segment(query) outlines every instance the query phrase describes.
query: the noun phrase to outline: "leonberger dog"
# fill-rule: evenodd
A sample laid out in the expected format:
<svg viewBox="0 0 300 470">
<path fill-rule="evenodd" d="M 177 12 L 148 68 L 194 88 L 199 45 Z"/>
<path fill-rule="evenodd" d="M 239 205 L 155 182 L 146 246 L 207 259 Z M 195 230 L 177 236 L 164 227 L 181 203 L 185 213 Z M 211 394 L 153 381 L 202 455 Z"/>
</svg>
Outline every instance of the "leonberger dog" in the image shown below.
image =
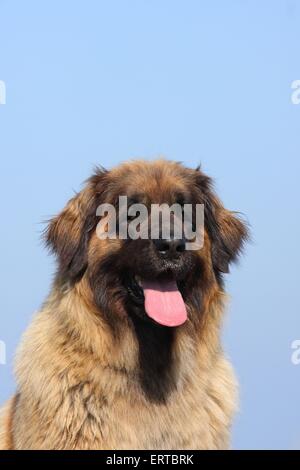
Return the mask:
<svg viewBox="0 0 300 470">
<path fill-rule="evenodd" d="M 51 220 L 45 234 L 47 244 L 57 257 L 58 267 L 50 294 L 24 335 L 16 359 L 17 390 L 14 396 L 1 410 L 0 427 L 0 449 L 154 449 L 225 449 L 230 447 L 230 429 L 237 402 L 237 385 L 231 365 L 225 357 L 220 342 L 220 332 L 226 297 L 223 277 L 240 253 L 247 236 L 247 227 L 236 213 L 226 210 L 214 192 L 211 179 L 199 169 L 188 169 L 180 163 L 160 159 L 151 162 L 141 160 L 124 163 L 109 171 L 98 168 L 82 190 L 71 199 L 61 213 Z M 152 204 L 204 204 L 204 244 L 199 250 L 186 250 L 186 240 L 173 237 L 166 239 L 122 239 L 118 237 L 99 237 L 97 207 L 104 203 L 116 205 L 121 194 L 133 203 L 142 203 L 148 207 Z"/>
</svg>

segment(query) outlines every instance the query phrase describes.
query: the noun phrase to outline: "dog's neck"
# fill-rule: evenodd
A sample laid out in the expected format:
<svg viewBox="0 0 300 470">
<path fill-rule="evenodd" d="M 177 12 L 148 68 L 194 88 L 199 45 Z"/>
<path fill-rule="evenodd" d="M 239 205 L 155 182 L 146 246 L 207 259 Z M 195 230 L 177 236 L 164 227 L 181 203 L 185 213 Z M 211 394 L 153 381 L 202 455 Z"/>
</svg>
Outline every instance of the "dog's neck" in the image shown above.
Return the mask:
<svg viewBox="0 0 300 470">
<path fill-rule="evenodd" d="M 95 367 L 103 368 L 106 372 L 110 370 L 113 374 L 119 373 L 128 378 L 143 390 L 144 394 L 149 401 L 160 403 L 166 401 L 169 395 L 182 387 L 195 372 L 195 368 L 200 366 L 204 369 L 209 366 L 212 357 L 219 349 L 219 333 L 216 323 L 215 318 L 220 308 L 210 307 L 215 309 L 210 313 L 215 319 L 211 323 L 208 317 L 203 328 L 208 331 L 212 339 L 209 351 L 201 338 L 201 334 L 193 330 L 193 325 L 189 322 L 181 328 L 175 329 L 153 325 L 137 317 L 130 317 L 119 320 L 119 328 L 113 330 L 98 311 L 86 289 L 80 283 L 70 288 L 66 288 L 61 285 L 56 284 L 48 301 L 55 304 L 55 310 L 58 321 L 63 322 L 72 343 L 74 337 L 95 361 Z"/>
</svg>

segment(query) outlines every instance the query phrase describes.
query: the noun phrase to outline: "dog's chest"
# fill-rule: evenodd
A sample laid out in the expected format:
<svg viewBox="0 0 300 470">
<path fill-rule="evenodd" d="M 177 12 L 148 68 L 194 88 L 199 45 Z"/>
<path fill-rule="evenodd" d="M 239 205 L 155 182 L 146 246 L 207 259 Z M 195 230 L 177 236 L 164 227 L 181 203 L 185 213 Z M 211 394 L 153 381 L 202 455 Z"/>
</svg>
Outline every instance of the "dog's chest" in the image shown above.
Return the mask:
<svg viewBox="0 0 300 470">
<path fill-rule="evenodd" d="M 228 434 L 232 411 L 230 403 L 232 391 L 226 380 L 226 387 L 221 389 L 219 381 L 217 396 L 214 384 L 206 382 L 206 386 L 197 379 L 179 390 L 171 392 L 165 403 L 151 401 L 135 388 L 112 389 L 112 385 L 104 389 L 95 387 L 95 382 L 85 382 L 64 388 L 63 383 L 57 384 L 57 396 L 46 395 L 36 403 L 32 398 L 32 394 L 21 393 L 18 408 L 14 417 L 15 429 L 14 437 L 16 448 L 39 449 L 145 449 L 211 449 L 228 447 Z M 49 390 L 54 390 L 54 385 L 49 383 Z M 215 398 L 222 395 L 222 400 Z"/>
<path fill-rule="evenodd" d="M 201 440 L 201 435 L 205 429 L 201 423 L 205 417 L 203 412 L 196 405 L 196 400 L 192 403 L 183 404 L 182 398 L 179 400 L 174 397 L 170 403 L 158 405 L 151 403 L 146 404 L 142 402 L 130 403 L 121 400 L 110 412 L 113 421 L 107 423 L 107 435 L 111 435 L 110 442 L 114 441 L 114 447 L 121 449 L 171 449 L 199 447 Z M 117 423 L 112 429 L 112 422 Z"/>
<path fill-rule="evenodd" d="M 201 442 L 206 444 L 211 441 L 213 447 L 213 436 L 210 437 L 211 422 L 209 414 L 201 404 L 203 398 L 200 393 L 196 394 L 190 389 L 186 394 L 182 393 L 175 393 L 169 397 L 166 403 L 157 404 L 134 395 L 120 395 L 112 400 L 108 398 L 93 396 L 87 398 L 80 404 L 76 399 L 76 410 L 70 408 L 68 413 L 76 419 L 70 426 L 71 431 L 65 444 L 66 448 L 123 449 L 182 449 L 201 448 Z"/>
</svg>

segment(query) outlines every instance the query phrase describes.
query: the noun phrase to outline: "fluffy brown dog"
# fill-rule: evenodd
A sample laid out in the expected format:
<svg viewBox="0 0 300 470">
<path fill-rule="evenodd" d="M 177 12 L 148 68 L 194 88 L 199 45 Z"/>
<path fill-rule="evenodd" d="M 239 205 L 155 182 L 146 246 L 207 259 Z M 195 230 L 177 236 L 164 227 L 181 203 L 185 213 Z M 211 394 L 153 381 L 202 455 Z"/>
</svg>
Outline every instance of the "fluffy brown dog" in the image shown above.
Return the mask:
<svg viewBox="0 0 300 470">
<path fill-rule="evenodd" d="M 17 394 L 2 410 L 0 421 L 0 448 L 11 449 L 220 449 L 229 447 L 230 426 L 236 403 L 236 382 L 230 365 L 224 357 L 220 344 L 220 329 L 225 296 L 221 276 L 237 257 L 247 236 L 245 225 L 231 212 L 225 209 L 212 190 L 211 180 L 199 170 L 190 170 L 180 164 L 159 160 L 154 162 L 138 161 L 124 164 L 110 171 L 99 170 L 88 181 L 84 189 L 71 200 L 60 214 L 51 221 L 46 234 L 47 242 L 57 257 L 59 267 L 51 293 L 25 334 L 17 356 Z M 185 250 L 185 240 L 143 240 L 99 239 L 96 229 L 99 219 L 95 212 L 101 202 L 115 204 L 120 195 L 126 195 L 131 202 L 142 202 L 148 206 L 152 203 L 203 203 L 205 208 L 204 248 L 194 251 Z M 151 307 L 144 305 L 152 297 L 160 314 L 153 320 Z M 171 328 L 172 309 L 178 305 L 179 312 Z M 177 319 L 185 308 L 187 313 L 187 320 Z"/>
</svg>

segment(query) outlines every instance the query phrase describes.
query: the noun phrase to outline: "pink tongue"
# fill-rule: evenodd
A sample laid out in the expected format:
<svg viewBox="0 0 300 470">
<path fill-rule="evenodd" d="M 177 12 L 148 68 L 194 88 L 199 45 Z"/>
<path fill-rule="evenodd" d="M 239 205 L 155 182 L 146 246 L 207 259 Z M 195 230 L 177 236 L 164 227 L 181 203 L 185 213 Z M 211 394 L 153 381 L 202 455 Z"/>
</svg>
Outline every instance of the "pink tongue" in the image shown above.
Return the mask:
<svg viewBox="0 0 300 470">
<path fill-rule="evenodd" d="M 179 292 L 176 281 L 165 281 L 161 282 L 155 281 L 142 281 L 142 285 L 145 298 L 145 309 L 149 317 L 150 317 L 158 323 L 162 325 L 171 327 L 182 325 L 187 319 L 187 314 L 186 307 L 180 292 Z"/>
</svg>

